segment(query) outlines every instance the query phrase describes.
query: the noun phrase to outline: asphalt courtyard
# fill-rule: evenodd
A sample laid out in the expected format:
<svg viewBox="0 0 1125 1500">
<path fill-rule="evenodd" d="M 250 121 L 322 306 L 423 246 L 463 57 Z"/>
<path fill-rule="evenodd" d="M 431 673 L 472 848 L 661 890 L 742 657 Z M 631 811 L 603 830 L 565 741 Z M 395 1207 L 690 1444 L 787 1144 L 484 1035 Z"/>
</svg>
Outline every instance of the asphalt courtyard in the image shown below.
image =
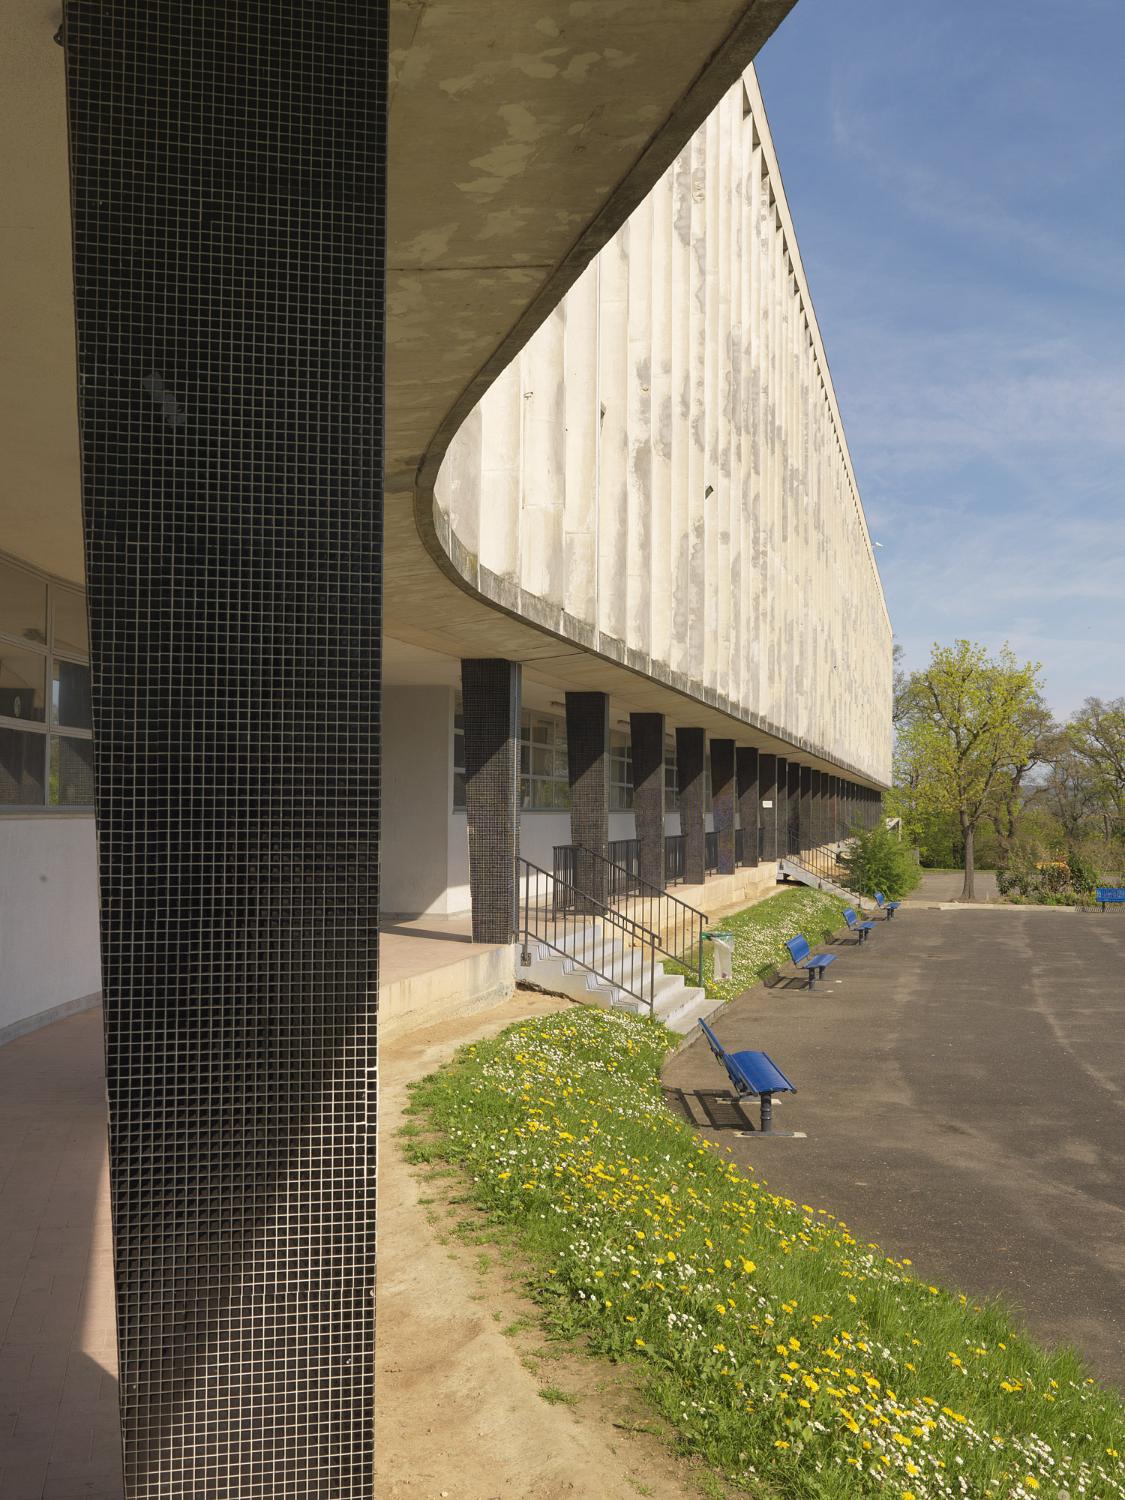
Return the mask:
<svg viewBox="0 0 1125 1500">
<path fill-rule="evenodd" d="M 774 1105 L 775 1128 L 808 1133 L 806 1139 L 749 1135 L 724 1087 L 726 1077 L 704 1044 L 693 1043 L 671 1058 L 663 1076 L 670 1100 L 786 1197 L 837 1213 L 857 1236 L 912 1260 L 919 1276 L 975 1296 L 1001 1295 L 1041 1340 L 1080 1348 L 1096 1374 L 1125 1390 L 1125 914 L 1013 909 L 902 910 L 861 948 L 838 941 L 829 977 L 810 994 L 793 978 L 748 992 L 720 1012 L 713 1027 L 726 1047 L 765 1049 L 799 1089 Z M 744 1113 L 756 1126 L 758 1109 L 752 1100 Z"/>
</svg>

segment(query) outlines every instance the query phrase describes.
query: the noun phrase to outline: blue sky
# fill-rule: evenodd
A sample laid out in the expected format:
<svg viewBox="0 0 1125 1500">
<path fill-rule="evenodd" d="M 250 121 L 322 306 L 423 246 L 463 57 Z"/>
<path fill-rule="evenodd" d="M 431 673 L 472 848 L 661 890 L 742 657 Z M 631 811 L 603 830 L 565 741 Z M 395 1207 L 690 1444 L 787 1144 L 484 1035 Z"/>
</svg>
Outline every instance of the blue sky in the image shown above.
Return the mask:
<svg viewBox="0 0 1125 1500">
<path fill-rule="evenodd" d="M 1125 695 L 1125 89 L 1125 6 L 1118 0 L 946 0 L 801 0 L 757 59 L 758 74 L 872 535 L 884 544 L 878 555 L 891 616 L 910 668 L 925 663 L 931 643 L 963 636 L 1043 662 L 1048 703 L 1063 716 L 1089 695 Z"/>
</svg>

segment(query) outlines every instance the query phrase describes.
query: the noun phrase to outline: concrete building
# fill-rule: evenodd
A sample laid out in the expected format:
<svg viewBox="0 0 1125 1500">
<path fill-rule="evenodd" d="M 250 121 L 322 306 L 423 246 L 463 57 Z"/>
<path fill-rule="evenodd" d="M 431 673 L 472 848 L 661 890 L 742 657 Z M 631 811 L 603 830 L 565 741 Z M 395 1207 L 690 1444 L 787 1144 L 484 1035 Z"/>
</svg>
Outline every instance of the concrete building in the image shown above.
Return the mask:
<svg viewBox="0 0 1125 1500">
<path fill-rule="evenodd" d="M 653 965 L 697 936 L 696 920 L 773 883 L 778 857 L 828 844 L 874 810 L 889 775 L 890 632 L 849 456 L 750 61 L 793 0 L 693 0 L 615 0 L 614 5 L 359 3 L 96 0 L 12 0 L 0 22 L 5 181 L 0 506 L 0 1043 L 26 1046 L 71 1011 L 104 1002 L 123 1461 L 85 1483 L 90 1496 L 368 1496 L 371 1486 L 376 1035 L 504 993 L 524 964 L 568 967 L 619 1004 L 673 1004 Z M 50 1436 L 69 1415 L 62 1374 L 35 1399 L 53 1418 L 0 1453 L 0 1474 L 50 1494 Z"/>
</svg>

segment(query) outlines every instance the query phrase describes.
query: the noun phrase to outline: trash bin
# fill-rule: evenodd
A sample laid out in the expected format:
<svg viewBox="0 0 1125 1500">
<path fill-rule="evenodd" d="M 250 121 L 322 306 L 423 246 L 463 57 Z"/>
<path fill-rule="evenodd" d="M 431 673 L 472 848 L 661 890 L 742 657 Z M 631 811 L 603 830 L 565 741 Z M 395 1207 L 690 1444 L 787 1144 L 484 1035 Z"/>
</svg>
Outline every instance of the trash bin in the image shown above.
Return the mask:
<svg viewBox="0 0 1125 1500">
<path fill-rule="evenodd" d="M 713 944 L 713 980 L 728 980 L 733 977 L 732 964 L 734 948 L 734 936 L 731 932 L 706 932 L 702 935 Z"/>
</svg>

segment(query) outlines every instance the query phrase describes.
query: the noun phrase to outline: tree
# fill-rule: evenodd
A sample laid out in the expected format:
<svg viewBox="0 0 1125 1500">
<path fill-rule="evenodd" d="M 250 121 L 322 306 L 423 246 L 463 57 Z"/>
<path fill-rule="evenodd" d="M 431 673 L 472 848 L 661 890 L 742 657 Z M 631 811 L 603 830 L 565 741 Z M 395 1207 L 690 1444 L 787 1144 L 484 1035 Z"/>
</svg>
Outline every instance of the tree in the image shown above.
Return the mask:
<svg viewBox="0 0 1125 1500">
<path fill-rule="evenodd" d="M 1039 664 L 1019 663 L 1006 644 L 993 660 L 980 645 L 959 639 L 950 648 L 934 644 L 930 664 L 910 678 L 908 713 L 899 730 L 898 759 L 912 789 L 913 802 L 921 813 L 955 813 L 964 846 L 965 872 L 961 900 L 974 901 L 974 835 L 981 820 L 994 805 L 1005 778 L 1028 762 L 1035 744 L 1037 717 L 1042 708 Z"/>
<path fill-rule="evenodd" d="M 995 830 L 998 844 L 998 864 L 1007 866 L 1027 795 L 1027 779 L 1030 773 L 1048 760 L 1053 744 L 1057 741 L 1058 729 L 1046 706 L 1037 694 L 1028 703 L 1022 720 L 1028 737 L 1024 758 L 1017 763 L 1002 767 L 996 778 L 994 794 L 986 811 L 988 819 Z"/>
<path fill-rule="evenodd" d="M 1072 718 L 1068 727 L 1068 737 L 1074 753 L 1089 771 L 1102 816 L 1104 836 L 1107 840 L 1125 829 L 1125 697 L 1107 702 L 1092 696 Z"/>
<path fill-rule="evenodd" d="M 1068 725 L 1055 730 L 1044 750 L 1045 773 L 1028 801 L 1043 808 L 1057 823 L 1063 844 L 1069 849 L 1082 837 L 1099 810 L 1099 792 L 1091 767 L 1076 751 L 1071 736 L 1071 729 Z"/>
</svg>

